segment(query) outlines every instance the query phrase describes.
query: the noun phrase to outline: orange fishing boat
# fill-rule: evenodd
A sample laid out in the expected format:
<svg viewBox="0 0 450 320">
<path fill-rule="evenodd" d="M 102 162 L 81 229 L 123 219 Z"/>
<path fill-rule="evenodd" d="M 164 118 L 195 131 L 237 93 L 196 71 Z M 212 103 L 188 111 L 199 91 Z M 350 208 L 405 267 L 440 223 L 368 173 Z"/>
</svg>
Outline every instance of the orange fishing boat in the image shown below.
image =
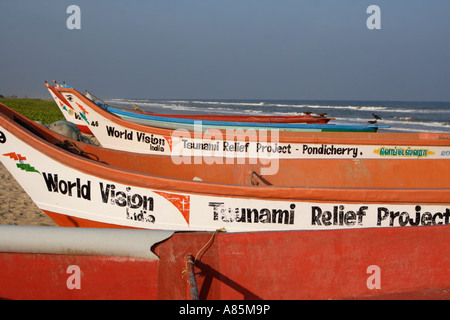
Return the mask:
<svg viewBox="0 0 450 320">
<path fill-rule="evenodd" d="M 187 281 L 179 276 L 181 268 L 186 269 L 186 256 L 202 252 L 197 259 L 190 260 L 201 275 L 196 277 L 199 297 L 209 299 L 310 299 L 419 296 L 441 297 L 450 287 L 448 276 L 450 249 L 445 244 L 450 234 L 449 134 L 384 134 L 376 138 L 364 134 L 333 138 L 328 134 L 306 138 L 304 144 L 316 158 L 296 159 L 279 159 L 278 171 L 268 176 L 260 174 L 266 164 L 260 162 L 230 163 L 207 162 L 175 164 L 172 157 L 124 152 L 101 148 L 65 138 L 29 120 L 0 104 L 0 159 L 37 205 L 61 226 L 147 229 L 151 232 L 171 231 L 174 235 L 151 246 L 160 259 L 140 264 L 149 268 L 141 278 L 150 281 L 151 287 L 140 288 L 136 277 L 130 280 L 120 270 L 131 263 L 129 257 L 110 270 L 137 294 L 131 298 L 180 299 L 187 296 Z M 59 272 L 69 260 L 79 263 L 83 274 L 99 278 L 90 284 L 93 297 L 107 297 L 106 289 L 99 286 L 110 276 L 101 277 L 94 267 L 96 261 L 110 261 L 103 258 L 73 258 L 63 255 L 58 258 L 30 253 L 5 253 L 0 255 L 0 265 L 27 263 L 32 275 L 41 272 L 29 263 L 35 259 L 45 270 Z M 326 159 L 327 152 L 344 152 L 340 145 L 352 146 L 358 156 L 371 148 L 371 158 Z M 2 298 L 27 297 L 27 288 L 8 294 L 14 283 L 2 277 L 0 294 Z M 49 293 L 66 274 L 40 288 L 41 296 Z M 30 287 L 42 285 L 38 278 L 27 282 Z M 6 269 L 13 279 L 17 274 L 14 269 Z M 224 231 L 211 238 L 218 229 Z"/>
</svg>

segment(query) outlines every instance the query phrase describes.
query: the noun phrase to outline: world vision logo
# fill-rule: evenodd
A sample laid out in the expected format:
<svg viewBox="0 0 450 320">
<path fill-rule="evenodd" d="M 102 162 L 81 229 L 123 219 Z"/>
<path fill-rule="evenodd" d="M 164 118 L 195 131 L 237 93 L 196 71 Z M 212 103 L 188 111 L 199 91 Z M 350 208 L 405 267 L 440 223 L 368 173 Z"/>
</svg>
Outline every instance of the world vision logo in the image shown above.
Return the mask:
<svg viewBox="0 0 450 320">
<path fill-rule="evenodd" d="M 172 137 L 170 136 L 164 136 L 165 140 L 167 141 L 171 152 L 172 152 L 172 142 L 173 144 Z"/>
<path fill-rule="evenodd" d="M 11 153 L 3 154 L 3 156 L 6 156 L 18 162 L 16 165 L 18 168 L 27 172 L 36 172 L 40 174 L 40 172 L 34 168 L 34 167 L 27 163 L 24 162 L 27 160 L 26 157 L 22 156 L 21 154 L 17 154 L 14 152 Z"/>
<path fill-rule="evenodd" d="M 190 196 L 173 194 L 164 192 L 154 191 L 155 193 L 160 195 L 173 204 L 180 212 L 181 213 L 188 224 L 189 226 L 190 212 Z"/>
</svg>

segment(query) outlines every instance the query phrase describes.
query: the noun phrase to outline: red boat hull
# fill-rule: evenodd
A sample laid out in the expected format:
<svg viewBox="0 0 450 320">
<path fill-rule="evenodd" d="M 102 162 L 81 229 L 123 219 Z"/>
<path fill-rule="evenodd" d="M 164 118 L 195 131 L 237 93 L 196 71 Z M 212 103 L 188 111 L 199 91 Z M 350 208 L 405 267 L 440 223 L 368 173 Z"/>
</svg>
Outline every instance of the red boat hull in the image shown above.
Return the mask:
<svg viewBox="0 0 450 320">
<path fill-rule="evenodd" d="M 200 299 L 249 299 L 253 300 L 268 299 L 449 299 L 450 279 L 447 274 L 450 267 L 450 248 L 446 243 L 450 236 L 450 226 L 435 226 L 431 227 L 407 227 L 346 230 L 220 234 L 213 237 L 211 233 L 177 233 L 154 248 L 155 253 L 160 257 L 160 261 L 130 258 L 89 256 L 0 253 L 0 264 L 2 275 L 0 282 L 0 297 L 8 299 L 190 299 L 187 276 L 181 274 L 186 268 L 186 256 L 199 254 L 194 268 Z M 68 289 L 67 282 L 71 274 L 66 271 L 70 265 L 77 265 L 81 271 L 81 289 Z M 86 221 L 74 221 L 74 225 L 86 225 Z"/>
<path fill-rule="evenodd" d="M 0 253 L 0 265 L 2 272 L 0 279 L 0 299 L 30 300 L 85 299 L 158 299 L 158 261 L 120 257 L 86 256 L 76 255 L 32 254 L 14 253 Z M 80 289 L 69 289 L 66 282 L 71 275 L 67 268 L 73 265 L 78 266 L 82 272 Z"/>
</svg>

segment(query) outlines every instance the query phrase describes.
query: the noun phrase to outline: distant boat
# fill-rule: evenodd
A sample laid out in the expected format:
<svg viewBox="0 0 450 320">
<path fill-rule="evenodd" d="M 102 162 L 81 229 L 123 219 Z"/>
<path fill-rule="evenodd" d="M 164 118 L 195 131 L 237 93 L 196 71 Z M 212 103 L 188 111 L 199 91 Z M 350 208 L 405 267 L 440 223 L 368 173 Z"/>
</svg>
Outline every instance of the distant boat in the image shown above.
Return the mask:
<svg viewBox="0 0 450 320">
<path fill-rule="evenodd" d="M 252 122 L 248 118 L 243 121 L 239 118 L 225 120 L 214 118 L 206 119 L 202 119 L 198 117 L 178 117 L 155 115 L 144 113 L 139 113 L 128 110 L 120 109 L 104 105 L 104 108 L 123 119 L 131 122 L 155 127 L 171 129 L 178 129 L 182 128 L 190 130 L 194 128 L 196 121 L 201 121 L 202 125 L 206 130 L 207 128 L 220 129 L 275 129 L 289 131 L 312 131 L 335 132 L 349 131 L 362 132 L 375 132 L 381 127 L 373 124 L 365 125 L 345 125 L 331 124 L 319 121 L 273 121 L 263 120 Z M 389 127 L 383 126 L 380 128 L 387 128 Z"/>
<path fill-rule="evenodd" d="M 115 113 L 116 109 L 135 113 L 143 115 L 155 116 L 167 118 L 187 119 L 207 121 L 239 122 L 273 123 L 327 123 L 335 118 L 325 117 L 325 114 L 312 115 L 311 113 L 307 113 L 304 115 L 236 115 L 227 115 L 221 114 L 217 115 L 199 114 L 165 114 L 146 112 L 133 104 L 135 111 L 131 110 L 112 107 L 105 103 L 96 99 L 91 96 L 93 101 L 100 106 L 107 109 L 113 113 Z"/>
</svg>

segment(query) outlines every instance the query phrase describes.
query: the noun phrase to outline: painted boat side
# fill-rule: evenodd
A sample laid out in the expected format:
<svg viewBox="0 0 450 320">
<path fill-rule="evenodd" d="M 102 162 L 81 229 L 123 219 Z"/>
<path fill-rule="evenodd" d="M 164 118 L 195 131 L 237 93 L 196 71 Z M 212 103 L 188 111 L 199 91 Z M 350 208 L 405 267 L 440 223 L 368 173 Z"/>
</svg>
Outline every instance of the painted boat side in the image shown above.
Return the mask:
<svg viewBox="0 0 450 320">
<path fill-rule="evenodd" d="M 89 127 L 89 123 L 85 117 L 85 114 L 79 110 L 79 107 L 74 108 L 66 99 L 57 94 L 56 90 L 50 90 L 49 87 L 52 87 L 46 83 L 46 86 L 49 90 L 50 94 L 54 100 L 56 104 L 67 121 L 74 123 L 80 130 L 83 134 L 93 135 L 93 134 Z"/>
<path fill-rule="evenodd" d="M 303 158 L 308 155 L 304 149 L 307 144 L 313 144 L 318 147 L 328 144 L 338 144 L 351 148 L 351 144 L 370 145 L 378 144 L 378 150 L 384 146 L 412 146 L 426 143 L 430 145 L 445 145 L 445 134 L 366 133 L 346 132 L 283 132 L 265 131 L 265 136 L 261 136 L 264 132 L 229 130 L 198 132 L 191 133 L 181 130 L 171 130 L 145 126 L 129 122 L 119 118 L 92 103 L 72 89 L 64 89 L 63 95 L 50 86 L 49 90 L 54 90 L 56 95 L 65 102 L 67 97 L 71 98 L 75 109 L 79 104 L 86 113 L 92 131 L 103 146 L 126 151 L 151 154 L 172 155 L 173 149 L 184 154 L 203 156 L 202 150 L 189 149 L 182 140 L 198 144 L 206 143 L 210 144 L 223 143 L 218 151 L 227 150 L 223 153 L 216 153 L 218 157 L 271 157 L 270 154 L 257 153 L 257 143 L 276 141 L 282 150 L 291 152 L 284 152 L 277 154 L 281 158 Z M 231 151 L 224 145 L 234 145 L 235 141 L 250 141 L 251 147 L 247 150 L 253 150 L 253 154 Z M 143 139 L 138 137 L 152 138 L 159 143 L 142 143 Z"/>
</svg>

